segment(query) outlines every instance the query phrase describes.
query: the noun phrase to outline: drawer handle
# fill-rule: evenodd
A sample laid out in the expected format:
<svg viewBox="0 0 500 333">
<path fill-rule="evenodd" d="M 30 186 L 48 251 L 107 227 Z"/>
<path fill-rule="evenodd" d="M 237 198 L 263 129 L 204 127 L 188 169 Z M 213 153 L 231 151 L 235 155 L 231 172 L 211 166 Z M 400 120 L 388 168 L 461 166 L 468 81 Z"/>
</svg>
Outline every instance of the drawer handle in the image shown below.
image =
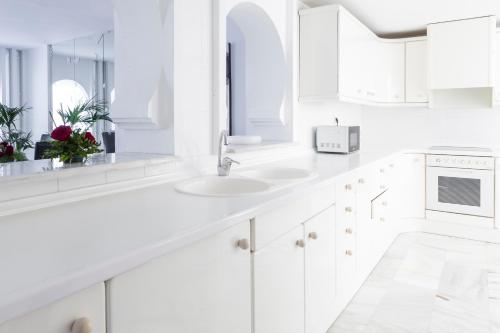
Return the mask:
<svg viewBox="0 0 500 333">
<path fill-rule="evenodd" d="M 309 238 L 309 239 L 313 240 L 317 240 L 318 238 L 318 234 L 315 232 L 311 232 L 311 234 L 310 232 L 308 236 Z"/>
<path fill-rule="evenodd" d="M 384 222 L 387 220 L 383 217 L 381 217 L 380 220 L 380 222 Z"/>
<path fill-rule="evenodd" d="M 383 203 L 382 201 L 382 205 L 386 207 L 388 206 L 388 202 L 384 201 Z"/>
<path fill-rule="evenodd" d="M 394 164 L 390 164 L 389 166 L 390 168 L 394 168 L 396 166 Z"/>
<path fill-rule="evenodd" d="M 345 210 L 347 213 L 352 213 L 353 209 L 350 207 L 346 207 Z"/>
<path fill-rule="evenodd" d="M 386 186 L 385 185 L 381 185 L 380 188 L 381 190 L 385 190 L 386 188 Z"/>
<path fill-rule="evenodd" d="M 249 243 L 248 239 L 242 239 L 238 241 L 237 242 L 237 247 L 243 250 L 248 250 L 250 246 Z"/>
<path fill-rule="evenodd" d="M 385 169 L 380 169 L 380 173 L 383 173 L 381 174 L 385 173 Z"/>
<path fill-rule="evenodd" d="M 80 318 L 74 321 L 71 326 L 71 333 L 92 333 L 92 329 L 90 321 L 90 320 L 91 319 L 83 317 L 85 318 Z"/>
<path fill-rule="evenodd" d="M 347 228 L 345 232 L 347 233 L 345 234 L 353 234 L 353 230 L 351 228 Z"/>
<path fill-rule="evenodd" d="M 345 254 L 347 255 L 345 256 L 352 256 L 353 254 L 354 253 L 350 250 L 346 250 Z"/>
<path fill-rule="evenodd" d="M 302 239 L 296 241 L 296 246 L 300 248 L 305 248 L 305 244 L 306 245 L 304 240 Z"/>
<path fill-rule="evenodd" d="M 345 184 L 345 190 L 347 191 L 351 191 L 352 189 L 352 185 L 351 184 L 347 184 L 346 186 Z"/>
<path fill-rule="evenodd" d="M 359 184 L 365 184 L 365 180 L 362 178 L 361 177 L 358 181 Z"/>
</svg>

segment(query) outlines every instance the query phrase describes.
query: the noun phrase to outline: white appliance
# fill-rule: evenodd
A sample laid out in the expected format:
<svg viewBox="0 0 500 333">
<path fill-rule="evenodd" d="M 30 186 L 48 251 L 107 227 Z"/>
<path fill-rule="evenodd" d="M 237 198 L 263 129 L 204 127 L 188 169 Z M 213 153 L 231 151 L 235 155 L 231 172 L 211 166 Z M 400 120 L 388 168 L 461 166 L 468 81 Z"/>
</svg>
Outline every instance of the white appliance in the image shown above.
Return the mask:
<svg viewBox="0 0 500 333">
<path fill-rule="evenodd" d="M 319 126 L 316 130 L 316 147 L 318 152 L 336 153 L 345 154 L 351 153 L 360 150 L 360 126 Z"/>
<path fill-rule="evenodd" d="M 432 154 L 427 155 L 426 164 L 427 168 L 426 183 L 426 203 L 428 211 L 467 215 L 476 217 L 493 218 L 495 214 L 494 203 L 494 190 L 495 178 L 494 171 L 495 161 L 490 150 L 477 148 L 432 147 Z"/>
</svg>

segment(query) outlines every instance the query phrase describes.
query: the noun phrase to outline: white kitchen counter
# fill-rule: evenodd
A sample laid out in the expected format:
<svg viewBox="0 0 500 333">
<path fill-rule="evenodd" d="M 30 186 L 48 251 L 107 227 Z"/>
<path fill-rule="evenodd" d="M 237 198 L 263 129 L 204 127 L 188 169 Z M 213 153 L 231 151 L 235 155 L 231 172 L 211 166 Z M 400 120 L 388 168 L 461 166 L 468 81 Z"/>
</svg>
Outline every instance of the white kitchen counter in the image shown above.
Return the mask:
<svg viewBox="0 0 500 333">
<path fill-rule="evenodd" d="M 288 201 L 294 197 L 307 194 L 315 188 L 327 185 L 339 176 L 395 153 L 390 151 L 372 153 L 360 152 L 347 156 L 309 153 L 267 165 L 310 168 L 318 173 L 318 178 L 289 188 L 264 195 L 235 198 L 212 198 L 192 196 L 178 193 L 174 190 L 174 183 L 167 183 L 110 195 L 0 218 L 0 323 L 23 314 L 99 282 L 104 281 L 161 255 L 214 234 Z"/>
</svg>

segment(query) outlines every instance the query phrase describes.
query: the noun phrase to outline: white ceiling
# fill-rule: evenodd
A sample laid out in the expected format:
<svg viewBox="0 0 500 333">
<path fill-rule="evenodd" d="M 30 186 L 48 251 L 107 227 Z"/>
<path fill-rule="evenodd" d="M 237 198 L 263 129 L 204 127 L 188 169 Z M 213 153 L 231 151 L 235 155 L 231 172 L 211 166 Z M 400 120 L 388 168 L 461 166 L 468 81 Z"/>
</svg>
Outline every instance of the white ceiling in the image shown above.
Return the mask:
<svg viewBox="0 0 500 333">
<path fill-rule="evenodd" d="M 433 22 L 438 22 L 459 19 L 491 15 L 496 15 L 500 20 L 500 0 L 304 0 L 303 2 L 309 5 L 341 4 L 377 34 L 383 36 L 411 35 L 422 34 L 426 29 L 426 25 Z"/>
<path fill-rule="evenodd" d="M 111 0 L 0 0 L 0 45 L 23 48 L 33 47 L 45 44 L 52 44 L 113 29 L 113 8 Z"/>
</svg>

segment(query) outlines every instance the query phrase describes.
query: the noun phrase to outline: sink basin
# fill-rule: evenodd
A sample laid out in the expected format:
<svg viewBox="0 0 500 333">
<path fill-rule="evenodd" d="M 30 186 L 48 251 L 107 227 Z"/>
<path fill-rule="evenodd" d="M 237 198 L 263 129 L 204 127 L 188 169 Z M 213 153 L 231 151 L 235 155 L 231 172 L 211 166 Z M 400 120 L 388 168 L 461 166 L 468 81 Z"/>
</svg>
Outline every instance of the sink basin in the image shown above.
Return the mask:
<svg viewBox="0 0 500 333">
<path fill-rule="evenodd" d="M 315 173 L 309 170 L 297 168 L 275 167 L 270 168 L 264 168 L 256 169 L 240 172 L 239 174 L 246 177 L 264 180 L 273 181 L 302 181 L 316 177 Z"/>
<path fill-rule="evenodd" d="M 271 189 L 271 185 L 263 181 L 240 177 L 230 177 L 206 176 L 188 180 L 180 183 L 175 187 L 177 191 L 184 193 L 193 195 L 219 197 L 232 197 L 252 195 L 265 193 Z"/>
</svg>

